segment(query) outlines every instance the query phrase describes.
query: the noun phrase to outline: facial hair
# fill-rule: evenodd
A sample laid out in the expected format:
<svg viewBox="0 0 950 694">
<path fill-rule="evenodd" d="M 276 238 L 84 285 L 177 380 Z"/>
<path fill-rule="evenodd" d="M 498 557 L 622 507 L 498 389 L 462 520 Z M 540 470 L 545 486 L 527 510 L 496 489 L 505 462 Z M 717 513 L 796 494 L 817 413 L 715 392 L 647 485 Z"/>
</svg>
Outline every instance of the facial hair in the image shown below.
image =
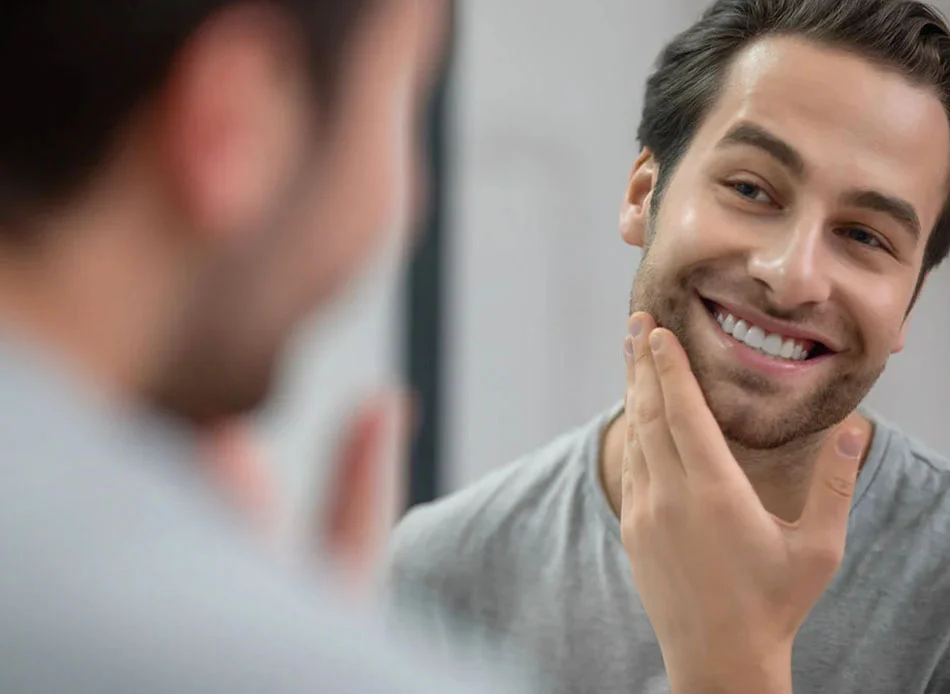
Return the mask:
<svg viewBox="0 0 950 694">
<path fill-rule="evenodd" d="M 789 446 L 812 437 L 838 424 L 857 408 L 884 370 L 884 364 L 844 366 L 811 391 L 789 400 L 777 415 L 770 407 L 763 412 L 762 399 L 782 397 L 782 389 L 773 380 L 740 367 L 713 361 L 697 347 L 695 335 L 698 320 L 706 320 L 698 312 L 706 309 L 699 305 L 696 287 L 708 286 L 719 273 L 709 266 L 687 267 L 674 278 L 666 278 L 647 247 L 636 276 L 631 299 L 631 313 L 641 311 L 649 313 L 661 327 L 667 328 L 678 338 L 688 357 L 691 368 L 714 416 L 727 441 L 748 450 L 771 450 Z M 776 312 L 761 304 L 757 306 L 762 312 L 775 316 Z M 855 343 L 861 345 L 861 339 L 856 335 Z"/>
</svg>

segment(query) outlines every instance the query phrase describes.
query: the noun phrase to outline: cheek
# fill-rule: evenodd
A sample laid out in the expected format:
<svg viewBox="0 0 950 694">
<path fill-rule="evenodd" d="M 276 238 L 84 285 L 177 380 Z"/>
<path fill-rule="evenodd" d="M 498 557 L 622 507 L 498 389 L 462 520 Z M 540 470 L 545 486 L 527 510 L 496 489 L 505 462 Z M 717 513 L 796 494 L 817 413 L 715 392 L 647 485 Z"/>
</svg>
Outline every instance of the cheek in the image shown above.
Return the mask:
<svg viewBox="0 0 950 694">
<path fill-rule="evenodd" d="M 695 264 L 730 255 L 736 249 L 735 225 L 730 225 L 717 206 L 699 195 L 678 195 L 672 187 L 664 199 L 656 223 L 656 230 L 653 234 L 650 253 L 659 256 L 673 268 L 686 268 Z"/>
</svg>

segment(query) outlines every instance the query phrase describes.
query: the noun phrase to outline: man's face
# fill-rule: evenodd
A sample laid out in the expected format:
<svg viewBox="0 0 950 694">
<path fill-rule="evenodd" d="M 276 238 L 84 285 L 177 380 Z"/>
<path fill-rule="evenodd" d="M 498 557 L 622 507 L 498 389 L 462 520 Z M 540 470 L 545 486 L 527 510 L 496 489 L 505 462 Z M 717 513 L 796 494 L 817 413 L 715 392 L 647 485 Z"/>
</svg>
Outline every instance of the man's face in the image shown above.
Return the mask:
<svg viewBox="0 0 950 694">
<path fill-rule="evenodd" d="M 710 406 L 728 439 L 756 450 L 778 447 L 832 426 L 856 408 L 881 373 L 890 354 L 902 348 L 906 315 L 919 276 L 925 245 L 944 204 L 950 157 L 950 131 L 942 105 L 936 95 L 860 58 L 790 38 L 774 38 L 755 43 L 737 57 L 724 90 L 675 171 L 651 223 L 649 209 L 657 174 L 652 160 L 643 156 L 632 178 L 622 232 L 627 241 L 647 249 L 633 288 L 633 309 L 648 311 L 681 340 Z"/>
<path fill-rule="evenodd" d="M 197 419 L 214 419 L 258 406 L 269 392 L 278 360 L 299 322 L 334 297 L 382 250 L 391 233 L 404 233 L 421 207 L 423 176 L 418 126 L 442 48 L 445 16 L 440 3 L 421 0 L 378 0 L 355 33 L 343 61 L 336 94 L 330 109 L 313 103 L 309 79 L 302 68 L 278 74 L 269 68 L 251 69 L 239 86 L 251 95 L 236 99 L 236 166 L 201 167 L 227 147 L 218 147 L 195 165 L 205 179 L 205 169 L 225 176 L 223 203 L 207 195 L 198 200 L 213 200 L 214 219 L 225 219 L 224 241 L 213 243 L 177 327 L 154 397 L 162 406 Z M 245 86 L 255 80 L 262 82 L 257 94 Z M 251 173 L 235 176 L 234 169 Z"/>
</svg>

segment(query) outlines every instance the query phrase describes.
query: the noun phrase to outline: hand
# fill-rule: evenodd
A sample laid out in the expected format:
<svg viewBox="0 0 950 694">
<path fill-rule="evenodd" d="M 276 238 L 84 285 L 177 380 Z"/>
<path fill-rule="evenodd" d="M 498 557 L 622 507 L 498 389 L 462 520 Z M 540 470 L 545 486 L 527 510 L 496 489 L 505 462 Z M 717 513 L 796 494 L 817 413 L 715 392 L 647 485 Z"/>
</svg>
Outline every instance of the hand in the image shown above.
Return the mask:
<svg viewBox="0 0 950 694">
<path fill-rule="evenodd" d="M 255 530 L 271 540 L 276 532 L 277 505 L 271 470 L 267 464 L 267 457 L 255 439 L 250 422 L 240 418 L 236 418 L 210 424 L 202 432 L 199 440 L 204 452 L 204 460 L 212 477 L 227 498 L 250 523 Z"/>
<path fill-rule="evenodd" d="M 795 524 L 786 523 L 767 512 L 730 450 L 691 371 L 686 354 L 671 331 L 659 329 L 646 313 L 631 318 L 631 338 L 627 342 L 626 436 L 622 478 L 622 534 L 640 596 L 658 638 L 673 691 L 677 694 L 738 693 L 790 694 L 792 644 L 799 627 L 836 572 L 843 555 L 849 512 L 862 446 L 860 436 L 850 431 L 832 436 L 819 455 L 804 512 Z"/>
<path fill-rule="evenodd" d="M 323 496 L 329 502 L 315 522 L 315 551 L 326 552 L 333 564 L 342 571 L 347 587 L 359 596 L 367 589 L 403 501 L 403 481 L 407 475 L 404 463 L 409 435 L 409 399 L 403 392 L 390 392 L 371 397 L 358 411 L 344 434 L 334 473 L 329 478 L 333 484 L 332 490 Z M 249 422 L 233 419 L 210 426 L 201 434 L 206 464 L 225 495 L 251 523 L 253 527 L 274 539 L 278 516 L 268 457 L 255 439 Z"/>
<path fill-rule="evenodd" d="M 358 412 L 344 438 L 336 473 L 336 482 L 329 500 L 328 512 L 317 519 L 318 532 L 322 546 L 344 572 L 348 587 L 359 595 L 370 589 L 380 559 L 405 500 L 405 481 L 409 473 L 405 464 L 412 426 L 410 399 L 404 392 L 396 391 L 373 397 Z"/>
</svg>

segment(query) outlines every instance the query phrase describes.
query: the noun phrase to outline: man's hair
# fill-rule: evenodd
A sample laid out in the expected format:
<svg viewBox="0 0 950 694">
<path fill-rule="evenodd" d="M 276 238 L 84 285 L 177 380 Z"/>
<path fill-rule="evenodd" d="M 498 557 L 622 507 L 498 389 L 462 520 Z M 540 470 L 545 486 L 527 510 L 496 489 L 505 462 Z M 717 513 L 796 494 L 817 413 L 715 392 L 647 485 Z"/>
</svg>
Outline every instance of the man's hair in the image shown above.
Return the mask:
<svg viewBox="0 0 950 694">
<path fill-rule="evenodd" d="M 736 54 L 756 40 L 770 36 L 795 36 L 854 53 L 882 66 L 897 70 L 914 84 L 933 89 L 950 117 L 950 30 L 939 11 L 922 2 L 907 0 L 716 0 L 699 21 L 673 39 L 663 50 L 647 83 L 642 118 L 638 133 L 641 146 L 651 149 L 660 168 L 653 210 L 658 209 L 663 191 L 719 94 Z M 950 208 L 946 204 L 925 249 L 921 278 L 945 259 L 950 251 Z"/>
<path fill-rule="evenodd" d="M 2 0 L 0 12 L 0 239 L 20 240 L 33 216 L 73 197 L 105 159 L 136 108 L 159 90 L 184 45 L 213 14 L 241 0 Z M 346 44 L 356 24 L 376 0 L 262 0 L 288 14 L 288 19 L 298 25 L 316 90 L 326 106 L 332 99 Z"/>
</svg>

